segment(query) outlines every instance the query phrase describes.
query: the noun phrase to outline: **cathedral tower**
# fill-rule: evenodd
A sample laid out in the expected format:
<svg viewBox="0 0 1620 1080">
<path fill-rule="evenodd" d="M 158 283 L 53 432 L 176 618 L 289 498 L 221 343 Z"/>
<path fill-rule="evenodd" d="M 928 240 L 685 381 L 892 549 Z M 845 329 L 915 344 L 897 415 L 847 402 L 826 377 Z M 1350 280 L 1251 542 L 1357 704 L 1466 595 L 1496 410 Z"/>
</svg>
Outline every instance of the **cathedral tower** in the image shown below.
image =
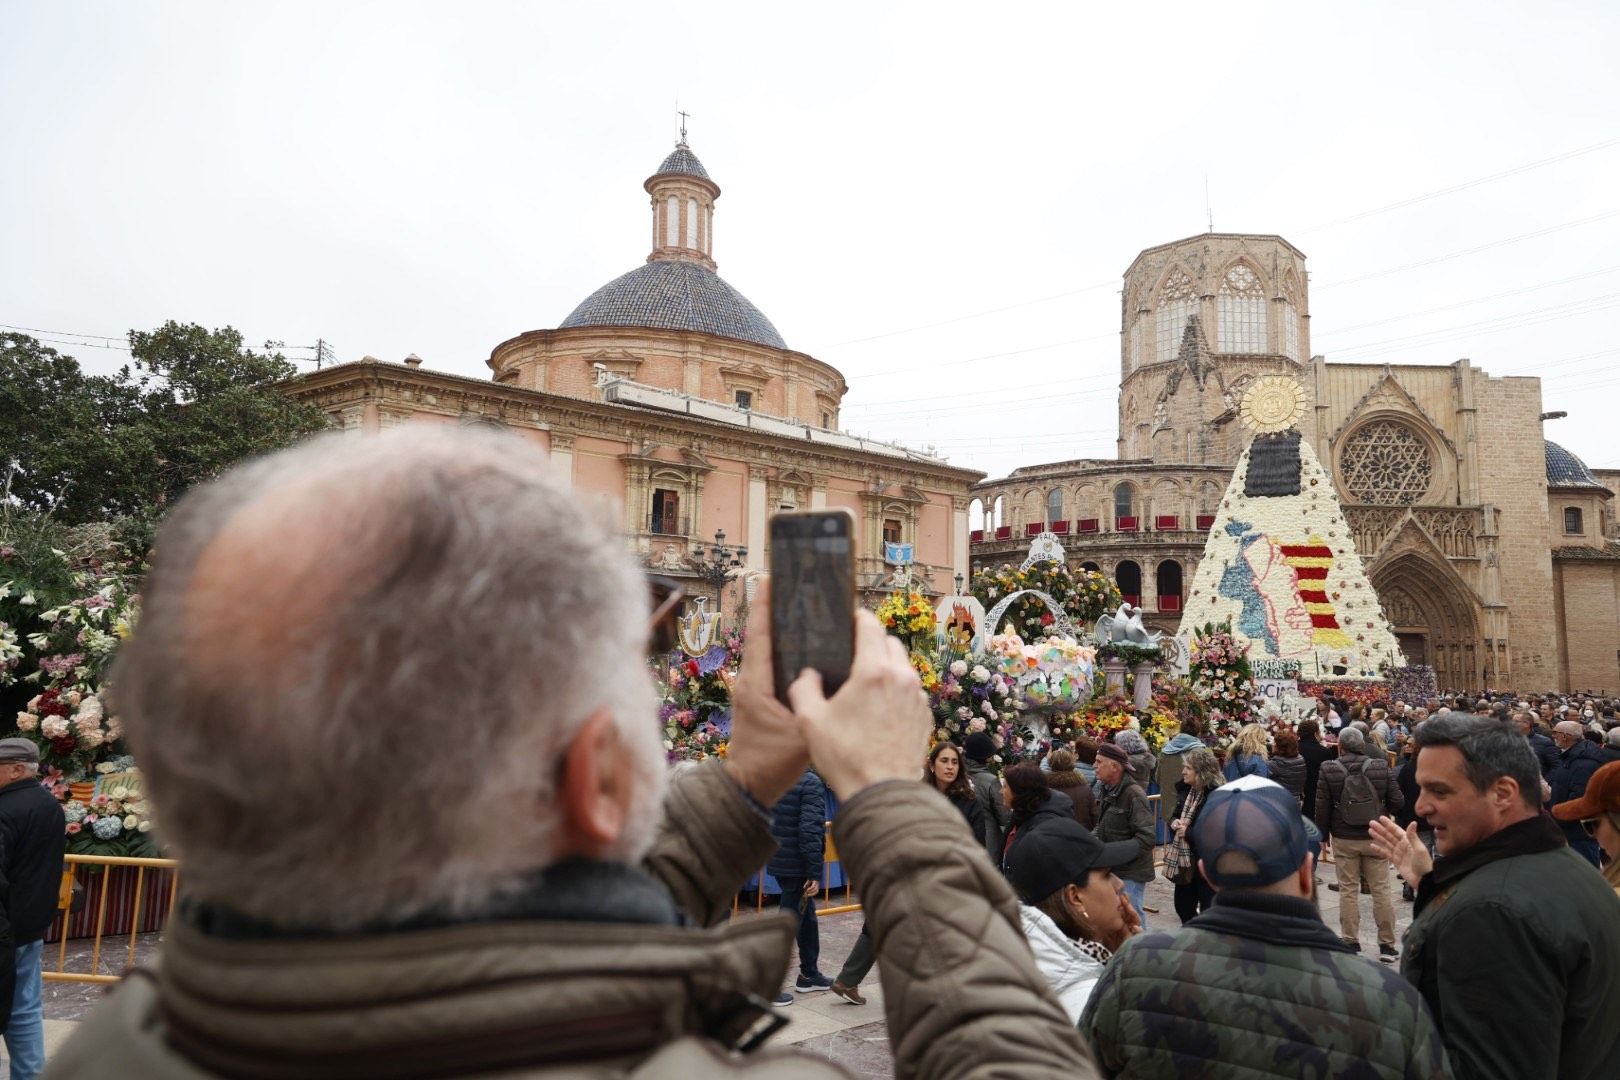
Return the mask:
<svg viewBox="0 0 1620 1080">
<path fill-rule="evenodd" d="M 711 271 L 716 269 L 713 253 L 713 226 L 714 204 L 721 190 L 709 177 L 704 167 L 688 146 L 683 132 L 682 139 L 644 184 L 652 203 L 652 249 L 647 261 L 682 261 L 699 263 Z"/>
<path fill-rule="evenodd" d="M 1157 463 L 1232 465 L 1246 442 L 1235 419 L 1244 389 L 1253 379 L 1266 374 L 1300 375 L 1309 355 L 1309 317 L 1305 256 L 1280 236 L 1208 233 L 1141 251 L 1125 273 L 1123 289 L 1119 457 L 1150 458 Z"/>
</svg>

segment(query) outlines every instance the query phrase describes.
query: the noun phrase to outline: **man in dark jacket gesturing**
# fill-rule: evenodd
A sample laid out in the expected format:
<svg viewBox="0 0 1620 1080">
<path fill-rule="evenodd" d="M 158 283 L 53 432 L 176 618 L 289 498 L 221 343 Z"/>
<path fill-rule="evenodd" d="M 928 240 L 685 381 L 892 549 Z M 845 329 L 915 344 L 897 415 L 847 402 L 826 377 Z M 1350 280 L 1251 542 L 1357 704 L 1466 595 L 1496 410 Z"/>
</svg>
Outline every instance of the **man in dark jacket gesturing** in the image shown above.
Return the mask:
<svg viewBox="0 0 1620 1080">
<path fill-rule="evenodd" d="M 1139 843 L 1140 854 L 1134 862 L 1116 871 L 1139 918 L 1145 920 L 1143 905 L 1146 883 L 1153 878 L 1153 855 L 1155 836 L 1155 814 L 1145 793 L 1129 774 L 1129 758 L 1124 750 L 1114 744 L 1105 744 L 1098 749 L 1096 764 L 1097 780 L 1094 790 L 1098 806 L 1098 824 L 1093 833 L 1105 843 L 1134 839 Z"/>
<path fill-rule="evenodd" d="M 1381 959 L 1391 963 L 1397 957 L 1393 897 L 1387 862 L 1373 853 L 1367 827 L 1380 815 L 1396 813 L 1403 805 L 1403 798 L 1384 757 L 1365 755 L 1365 738 L 1358 728 L 1345 727 L 1340 734 L 1338 758 L 1321 765 L 1314 819 L 1323 836 L 1331 838 L 1340 897 L 1340 929 L 1346 943 L 1359 952 L 1360 890 L 1364 879 L 1372 896 Z"/>
<path fill-rule="evenodd" d="M 1600 749 L 1586 740 L 1580 724 L 1574 721 L 1561 721 L 1554 729 L 1553 739 L 1559 750 L 1558 758 L 1545 775 L 1551 790 L 1548 806 L 1579 799 L 1584 795 L 1588 782 L 1603 762 Z M 1588 834 L 1579 822 L 1561 822 L 1560 826 L 1570 848 L 1596 866 L 1600 866 L 1601 850 L 1595 838 Z"/>
<path fill-rule="evenodd" d="M 1620 1073 L 1620 964 L 1620 905 L 1603 877 L 1567 848 L 1555 822 L 1540 810 L 1540 769 L 1527 740 L 1495 720 L 1466 714 L 1448 714 L 1430 719 L 1415 734 L 1420 797 L 1415 811 L 1431 823 L 1440 860 L 1432 859 L 1411 824 L 1404 833 L 1386 818 L 1372 825 L 1375 847 L 1417 891 L 1413 922 L 1406 935 L 1402 971 L 1430 1004 L 1459 1079 L 1475 1080 L 1611 1080 Z"/>
<path fill-rule="evenodd" d="M 833 981 L 819 972 L 819 931 L 814 900 L 819 891 L 825 846 L 826 786 L 813 770 L 806 770 L 794 787 L 775 805 L 771 833 L 779 846 L 766 867 L 781 887 L 780 909 L 795 915 L 798 921 L 797 938 L 800 972 L 794 987 L 798 993 L 809 993 L 829 989 Z M 791 1002 L 791 996 L 783 993 L 775 1002 L 781 1006 Z"/>
<path fill-rule="evenodd" d="M 65 822 L 62 806 L 38 782 L 39 749 L 32 741 L 22 738 L 0 739 L 0 939 L 16 958 L 0 972 L 0 1017 L 9 1017 L 4 1038 L 13 1077 L 34 1077 L 44 1070 L 45 1058 L 42 1006 L 42 941 L 56 913 L 64 860 Z"/>
</svg>

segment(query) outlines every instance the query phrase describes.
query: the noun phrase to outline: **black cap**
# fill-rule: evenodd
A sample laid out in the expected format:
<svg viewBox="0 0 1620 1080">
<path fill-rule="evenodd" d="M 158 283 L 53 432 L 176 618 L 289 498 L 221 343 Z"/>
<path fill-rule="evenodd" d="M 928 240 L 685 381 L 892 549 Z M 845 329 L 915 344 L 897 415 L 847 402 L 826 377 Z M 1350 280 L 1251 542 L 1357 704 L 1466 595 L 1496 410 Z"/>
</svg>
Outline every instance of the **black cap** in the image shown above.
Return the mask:
<svg viewBox="0 0 1620 1080">
<path fill-rule="evenodd" d="M 963 743 L 963 751 L 968 757 L 980 762 L 987 762 L 997 752 L 993 741 L 989 735 L 982 731 L 977 731 L 968 734 Z"/>
<path fill-rule="evenodd" d="M 1140 843 L 1134 839 L 1105 843 L 1096 838 L 1092 832 L 1069 818 L 1055 818 L 1040 823 L 1020 836 L 1008 855 L 1006 867 L 1007 876 L 1022 900 L 1032 903 L 1040 901 L 1079 879 L 1091 869 L 1116 869 L 1134 862 L 1141 854 Z"/>
</svg>

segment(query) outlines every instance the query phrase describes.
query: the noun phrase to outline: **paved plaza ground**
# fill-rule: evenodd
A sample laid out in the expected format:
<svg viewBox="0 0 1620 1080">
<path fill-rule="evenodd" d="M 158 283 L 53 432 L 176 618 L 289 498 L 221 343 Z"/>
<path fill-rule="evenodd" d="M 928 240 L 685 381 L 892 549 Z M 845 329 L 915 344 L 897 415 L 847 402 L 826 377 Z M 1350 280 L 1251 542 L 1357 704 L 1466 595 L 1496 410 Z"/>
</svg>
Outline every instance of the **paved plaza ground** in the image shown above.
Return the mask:
<svg viewBox="0 0 1620 1080">
<path fill-rule="evenodd" d="M 875 968 L 860 987 L 868 1004 L 856 1007 L 829 993 L 795 994 L 794 1004 L 784 1009 L 789 1025 L 772 1041 L 776 1044 L 792 1043 L 832 1060 L 859 1077 L 893 1077 L 879 971 Z M 105 986 L 48 980 L 45 989 L 47 1048 L 54 1047 L 72 1031 L 75 1022 L 105 994 Z M 820 918 L 821 971 L 835 977 L 860 931 L 863 915 L 859 911 Z M 1171 885 L 1160 877 L 1147 887 L 1148 928 L 1169 929 L 1180 926 L 1173 909 Z M 1320 903 L 1325 923 L 1338 932 L 1340 895 L 1326 889 L 1335 878 L 1331 864 L 1318 869 Z M 128 937 L 105 941 L 97 970 L 105 974 L 120 974 L 128 962 Z M 1360 896 L 1360 938 L 1365 956 L 1377 957 L 1377 939 L 1370 896 Z M 70 942 L 67 954 L 67 969 L 79 971 L 91 970 L 92 942 Z M 1411 921 L 1412 905 L 1399 900 L 1399 886 L 1392 874 L 1398 941 Z M 162 934 L 146 934 L 137 938 L 137 962 L 151 955 L 161 942 Z M 47 969 L 57 965 L 57 945 L 47 946 L 45 957 Z M 756 918 L 752 906 L 744 906 L 738 918 Z M 798 968 L 796 955 L 789 968 L 789 988 Z"/>
</svg>

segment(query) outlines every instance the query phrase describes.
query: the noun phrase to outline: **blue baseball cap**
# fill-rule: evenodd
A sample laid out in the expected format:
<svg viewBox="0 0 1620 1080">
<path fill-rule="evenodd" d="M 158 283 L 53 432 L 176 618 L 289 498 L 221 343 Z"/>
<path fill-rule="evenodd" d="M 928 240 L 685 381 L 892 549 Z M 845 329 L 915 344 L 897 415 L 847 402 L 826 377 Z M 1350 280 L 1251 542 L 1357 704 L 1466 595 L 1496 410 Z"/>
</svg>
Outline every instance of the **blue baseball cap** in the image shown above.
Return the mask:
<svg viewBox="0 0 1620 1080">
<path fill-rule="evenodd" d="M 1216 888 L 1240 888 L 1270 885 L 1298 871 L 1308 852 L 1307 838 L 1298 804 L 1293 795 L 1276 782 L 1251 774 L 1221 786 L 1209 794 L 1192 831 L 1192 842 L 1202 861 L 1206 875 Z M 1253 870 L 1219 870 L 1222 855 L 1243 854 L 1245 865 L 1252 860 Z"/>
</svg>

